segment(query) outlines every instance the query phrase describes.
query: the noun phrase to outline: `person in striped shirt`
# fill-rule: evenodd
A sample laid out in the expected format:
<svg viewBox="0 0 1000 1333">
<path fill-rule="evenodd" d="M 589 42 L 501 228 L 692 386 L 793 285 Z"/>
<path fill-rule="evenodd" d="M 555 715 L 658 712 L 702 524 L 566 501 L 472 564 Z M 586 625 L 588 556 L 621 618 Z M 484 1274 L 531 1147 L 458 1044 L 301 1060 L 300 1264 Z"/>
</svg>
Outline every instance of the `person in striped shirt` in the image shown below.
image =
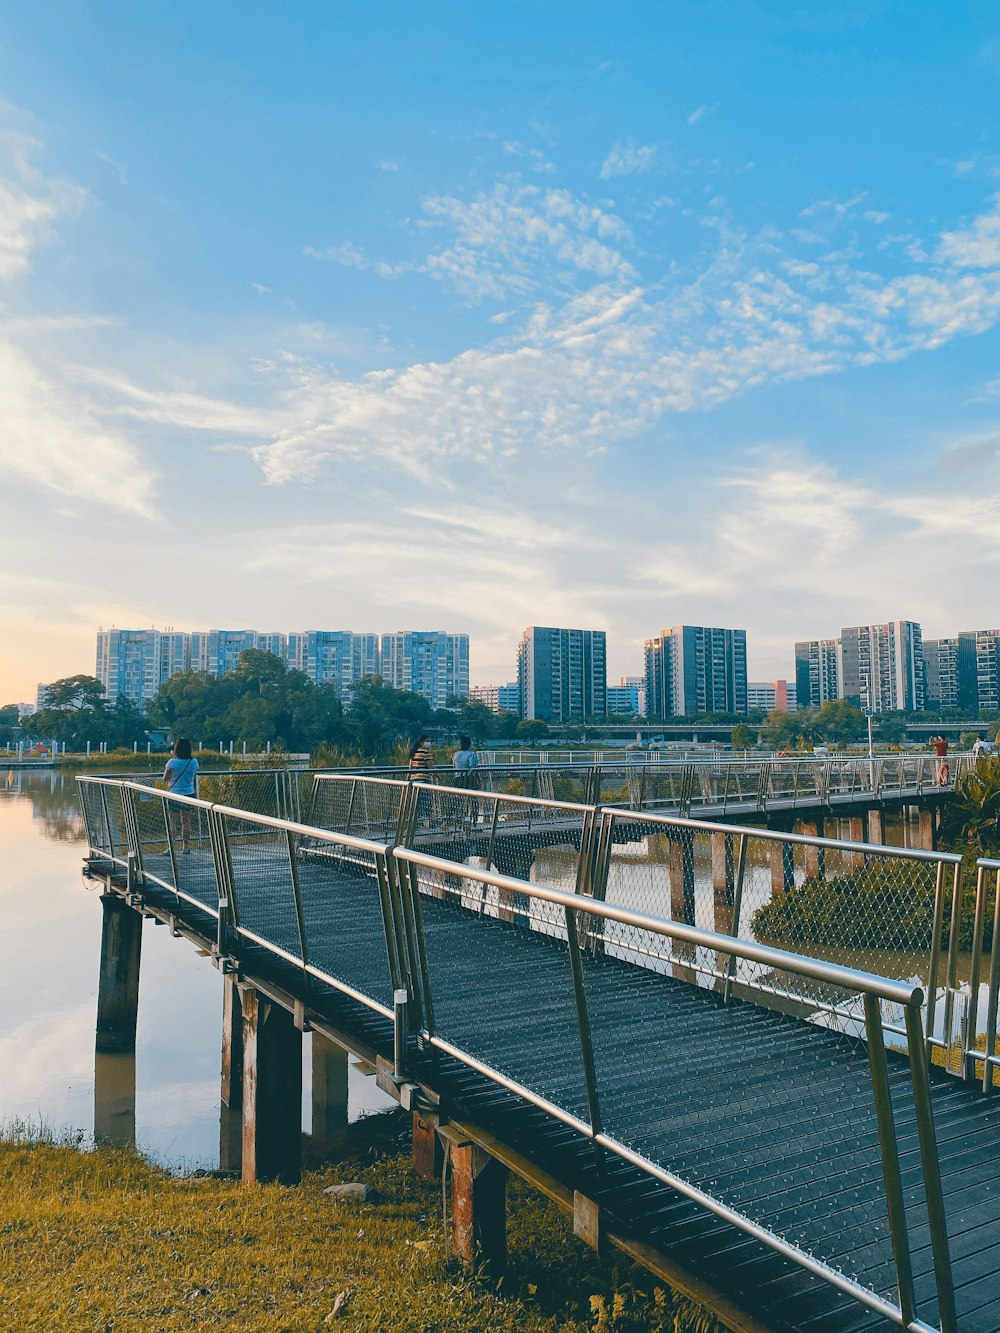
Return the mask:
<svg viewBox="0 0 1000 1333">
<path fill-rule="evenodd" d="M 408 767 L 409 777 L 414 780 L 418 780 L 430 774 L 434 767 L 434 762 L 427 735 L 423 734 L 415 739 L 409 752 Z"/>
</svg>

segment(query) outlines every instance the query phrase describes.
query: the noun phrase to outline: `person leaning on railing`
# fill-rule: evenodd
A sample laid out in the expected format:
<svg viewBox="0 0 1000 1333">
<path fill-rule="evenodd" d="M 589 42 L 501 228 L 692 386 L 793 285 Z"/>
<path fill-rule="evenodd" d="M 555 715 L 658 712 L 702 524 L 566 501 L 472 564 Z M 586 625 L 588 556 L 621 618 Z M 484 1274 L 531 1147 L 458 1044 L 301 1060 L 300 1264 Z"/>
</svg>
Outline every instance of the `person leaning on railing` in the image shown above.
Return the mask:
<svg viewBox="0 0 1000 1333">
<path fill-rule="evenodd" d="M 168 792 L 172 795 L 194 797 L 196 793 L 195 784 L 199 766 L 198 760 L 193 757 L 191 741 L 186 739 L 179 739 L 174 743 L 172 756 L 167 762 L 163 776 Z M 172 811 L 175 819 L 175 837 L 179 831 L 183 853 L 190 853 L 191 817 L 190 807 L 181 804 Z"/>
<path fill-rule="evenodd" d="M 452 762 L 456 773 L 455 784 L 459 787 L 472 788 L 476 786 L 475 771 L 478 764 L 478 757 L 472 747 L 471 737 L 466 736 L 460 736 L 460 748 L 454 753 Z"/>
<path fill-rule="evenodd" d="M 408 773 L 411 780 L 419 780 L 429 775 L 434 770 L 434 762 L 427 735 L 421 734 L 414 741 L 410 749 L 408 761 Z"/>
</svg>

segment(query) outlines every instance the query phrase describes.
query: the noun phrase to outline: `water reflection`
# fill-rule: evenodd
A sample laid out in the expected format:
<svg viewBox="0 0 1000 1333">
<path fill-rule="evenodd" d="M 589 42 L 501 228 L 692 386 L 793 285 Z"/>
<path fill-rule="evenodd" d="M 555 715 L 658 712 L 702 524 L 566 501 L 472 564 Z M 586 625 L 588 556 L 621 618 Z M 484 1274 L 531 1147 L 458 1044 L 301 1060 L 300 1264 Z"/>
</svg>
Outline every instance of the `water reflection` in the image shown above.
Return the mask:
<svg viewBox="0 0 1000 1333">
<path fill-rule="evenodd" d="M 73 777 L 55 770 L 0 771 L 0 988 L 0 1122 L 41 1121 L 58 1131 L 78 1129 L 116 1143 L 133 1141 L 158 1161 L 179 1166 L 239 1165 L 240 1112 L 220 1114 L 220 1050 L 223 1000 L 220 974 L 190 947 L 148 921 L 144 928 L 136 1056 L 103 1056 L 95 1062 L 96 994 L 101 926 L 99 890 L 80 878 L 85 838 Z M 389 1104 L 370 1079 L 349 1068 L 350 1117 Z M 304 1129 L 311 1124 L 311 1042 L 304 1049 Z"/>
</svg>

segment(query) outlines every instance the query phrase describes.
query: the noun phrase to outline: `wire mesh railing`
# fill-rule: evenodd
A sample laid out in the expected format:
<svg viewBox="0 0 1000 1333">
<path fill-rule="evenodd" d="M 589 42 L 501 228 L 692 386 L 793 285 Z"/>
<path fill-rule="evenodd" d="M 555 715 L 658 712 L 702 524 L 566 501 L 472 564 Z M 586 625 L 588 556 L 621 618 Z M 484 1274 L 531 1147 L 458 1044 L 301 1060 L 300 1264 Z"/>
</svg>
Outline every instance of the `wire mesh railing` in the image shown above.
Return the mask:
<svg viewBox="0 0 1000 1333">
<path fill-rule="evenodd" d="M 953 1329 L 953 1300 L 924 1052 L 920 988 L 630 910 L 622 906 L 464 866 L 409 848 L 396 848 L 393 856 L 406 867 L 400 881 L 420 925 L 424 983 L 424 1040 L 530 1100 L 617 1154 L 906 1327 L 932 1327 L 916 1321 L 909 1235 L 914 1226 L 932 1232 L 941 1307 L 926 1314 Z M 683 984 L 688 978 L 666 975 L 679 955 L 732 959 L 736 964 L 790 979 L 781 988 L 837 993 L 837 1007 L 861 1015 L 855 1032 L 819 1030 L 795 1013 L 758 1005 L 753 994 L 727 1005 L 722 994 Z M 919 1125 L 923 1188 L 903 1196 L 896 1121 Z M 531 900 L 528 912 L 506 919 L 478 920 L 460 905 L 483 894 L 486 888 Z M 908 1052 L 887 1053 L 882 1032 L 890 1014 L 902 1014 Z M 446 905 L 434 902 L 441 880 L 463 881 Z M 663 962 L 653 977 L 631 965 L 634 955 Z M 619 953 L 587 946 L 613 934 L 625 946 Z"/>
<path fill-rule="evenodd" d="M 605 808 L 432 783 L 309 775 L 307 824 L 101 778 L 79 780 L 92 850 L 130 870 L 130 883 L 158 887 L 214 917 L 219 960 L 269 955 L 300 972 L 305 990 L 330 985 L 400 1026 L 393 999 L 407 992 L 406 1029 L 540 1106 L 613 1152 L 909 1329 L 955 1327 L 925 1047 L 949 1048 L 957 1002 L 956 952 L 964 921 L 958 858 L 700 822 L 641 809 Z M 909 1238 L 914 1230 L 933 1241 L 939 1308 L 916 1315 Z M 993 945 L 987 1023 L 995 1041 L 1000 965 Z M 985 882 L 1000 862 L 981 864 L 977 927 L 995 907 Z M 966 1039 L 961 1051 L 973 1073 L 999 1065 L 992 1042 L 975 1063 Z M 904 1192 L 896 1130 L 909 1134 Z"/>
<path fill-rule="evenodd" d="M 603 812 L 599 862 L 593 876 L 594 893 L 621 905 L 723 934 L 728 934 L 902 981 L 917 981 L 925 990 L 929 1044 L 947 1049 L 953 1039 L 954 1009 L 960 955 L 972 945 L 972 921 L 962 893 L 961 857 L 957 854 L 880 846 L 620 810 Z M 848 1031 L 859 1031 L 864 1015 L 844 1008 L 820 990 L 787 986 L 748 964 L 678 957 L 671 964 L 728 993 L 748 987 L 799 1003 Z M 613 952 L 624 948 L 613 932 L 603 945 Z M 899 1015 L 892 1030 L 904 1036 Z"/>
</svg>

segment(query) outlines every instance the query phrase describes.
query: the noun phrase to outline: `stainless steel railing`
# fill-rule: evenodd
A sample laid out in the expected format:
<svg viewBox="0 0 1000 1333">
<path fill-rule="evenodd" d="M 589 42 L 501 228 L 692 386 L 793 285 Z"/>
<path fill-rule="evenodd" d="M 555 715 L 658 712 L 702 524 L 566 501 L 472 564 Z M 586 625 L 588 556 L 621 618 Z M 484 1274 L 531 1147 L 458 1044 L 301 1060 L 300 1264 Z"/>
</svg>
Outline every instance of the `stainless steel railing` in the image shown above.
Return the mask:
<svg viewBox="0 0 1000 1333">
<path fill-rule="evenodd" d="M 934 1313 L 917 1315 L 909 1238 L 914 1226 L 930 1229 L 940 1330 L 955 1329 L 954 1302 L 927 1069 L 922 989 L 904 979 L 738 935 L 750 911 L 748 870 L 786 877 L 788 849 L 886 860 L 901 849 L 873 848 L 628 811 L 419 783 L 330 783 L 347 824 L 361 801 L 382 800 L 389 835 L 381 840 L 157 791 L 138 783 L 79 779 L 91 848 L 100 857 L 129 870 L 131 884 L 154 886 L 215 923 L 217 955 L 224 960 L 261 949 L 397 1022 L 393 992 L 402 987 L 413 1000 L 406 1013 L 424 1041 L 538 1105 L 582 1134 L 908 1329 L 931 1330 Z M 649 973 L 715 990 L 722 1016 L 734 996 L 775 1019 L 774 1058 L 792 1058 L 801 1041 L 834 1043 L 832 1057 L 847 1073 L 837 1107 L 816 1106 L 808 1130 L 849 1162 L 843 1188 L 855 1191 L 860 1234 L 841 1239 L 814 1229 L 807 1218 L 823 1211 L 807 1161 L 794 1142 L 800 1109 L 771 1095 L 764 1102 L 773 1134 L 782 1115 L 789 1141 L 777 1195 L 761 1165 L 753 1119 L 761 1110 L 720 1062 L 691 1047 L 682 1032 L 671 1049 L 671 1074 L 700 1113 L 663 1156 L 649 1119 L 658 1109 L 622 1095 L 641 1065 L 652 991 L 631 983 Z M 574 1032 L 576 1071 L 539 1066 L 525 1013 L 474 1015 L 483 986 L 456 986 L 456 943 L 464 940 L 469 975 L 503 977 L 512 930 L 527 942 L 551 935 L 543 989 L 553 1022 Z M 712 863 L 723 883 L 727 872 L 725 837 L 734 838 L 728 868 L 743 900 L 730 902 L 725 931 L 627 902 L 629 881 L 612 873 L 615 847 L 634 853 L 637 833 L 647 845 L 637 865 L 664 869 L 664 897 L 651 906 L 684 911 L 688 871 Z M 897 1135 L 900 1119 L 917 1124 L 923 1203 L 904 1199 Z M 528 880 L 538 849 L 568 847 L 566 886 Z M 949 858 L 910 854 L 906 864 L 935 865 L 934 930 L 940 950 L 945 907 L 941 869 Z M 379 931 L 385 942 L 384 971 L 361 962 L 346 924 L 369 940 Z M 342 931 L 327 930 L 330 873 L 350 894 Z M 504 839 L 524 854 L 523 873 L 511 876 L 490 868 Z M 806 1011 L 850 1019 L 838 1028 L 802 1025 Z M 885 1033 L 901 1033 L 906 1052 L 886 1052 Z M 850 1156 L 856 1139 L 871 1149 L 863 1159 Z M 769 845 L 767 857 L 756 858 L 750 838 Z M 897 1079 L 901 1059 L 908 1069 L 905 1097 Z M 712 1157 L 725 1137 L 726 1170 Z M 664 840 L 650 860 L 649 839 Z"/>
</svg>

